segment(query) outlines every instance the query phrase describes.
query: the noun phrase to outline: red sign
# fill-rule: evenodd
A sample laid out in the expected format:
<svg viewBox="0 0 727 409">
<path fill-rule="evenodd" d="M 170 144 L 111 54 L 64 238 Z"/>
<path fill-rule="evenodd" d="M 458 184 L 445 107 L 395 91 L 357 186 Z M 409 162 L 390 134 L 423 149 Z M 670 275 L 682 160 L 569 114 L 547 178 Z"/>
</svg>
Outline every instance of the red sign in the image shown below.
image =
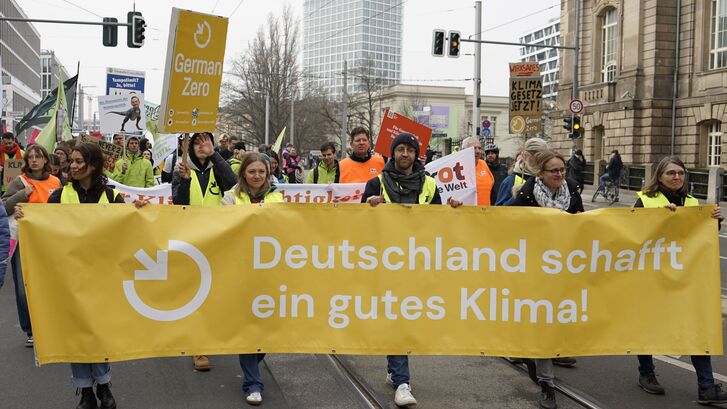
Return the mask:
<svg viewBox="0 0 727 409">
<path fill-rule="evenodd" d="M 409 118 L 387 109 L 384 114 L 384 118 L 379 131 L 374 151 L 384 156 L 391 157 L 390 147 L 393 140 L 398 134 L 406 132 L 412 134 L 418 139 L 420 146 L 419 152 L 422 156 L 427 149 L 432 133 L 432 129 Z"/>
<path fill-rule="evenodd" d="M 536 77 L 540 77 L 540 66 L 538 62 L 520 62 L 518 63 L 509 63 L 510 75 L 511 78 L 519 78 Z"/>
</svg>

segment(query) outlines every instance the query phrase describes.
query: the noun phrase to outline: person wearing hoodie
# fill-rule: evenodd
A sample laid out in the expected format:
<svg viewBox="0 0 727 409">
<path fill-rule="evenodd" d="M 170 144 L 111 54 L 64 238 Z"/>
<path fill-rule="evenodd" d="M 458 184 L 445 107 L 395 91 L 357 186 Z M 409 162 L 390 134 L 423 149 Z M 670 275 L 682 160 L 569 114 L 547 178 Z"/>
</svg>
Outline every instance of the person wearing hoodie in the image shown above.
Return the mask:
<svg viewBox="0 0 727 409">
<path fill-rule="evenodd" d="M 418 205 L 441 204 L 441 200 L 435 179 L 427 175 L 424 167 L 418 159 L 420 146 L 418 140 L 410 133 L 401 133 L 394 138 L 391 144 L 391 158 L 384 167 L 381 174 L 370 179 L 366 184 L 362 198 L 362 203 L 367 203 L 374 208 L 383 203 L 420 204 Z M 388 360 L 386 381 L 396 389 L 394 400 L 396 405 L 402 407 L 418 404 L 411 391 L 408 359 L 407 355 L 388 355 Z M 448 202 L 453 208 L 461 206 L 462 202 L 450 198 Z"/>
<path fill-rule="evenodd" d="M 15 136 L 10 132 L 2 133 L 0 148 L 1 153 L 0 158 L 0 169 L 5 169 L 5 162 L 10 159 L 23 159 L 24 155 L 24 151 L 21 148 L 16 141 Z M 5 192 L 9 186 L 3 183 L 0 187 L 1 192 Z"/>
<path fill-rule="evenodd" d="M 548 146 L 547 142 L 543 139 L 535 137 L 529 139 L 525 142 L 523 150 L 520 155 L 521 159 L 516 162 L 513 173 L 505 178 L 502 182 L 499 189 L 496 204 L 496 206 L 506 206 L 511 204 L 515 195 L 512 190 L 516 190 L 532 177 L 532 173 L 529 171 L 533 155 L 540 151 L 547 150 Z"/>
<path fill-rule="evenodd" d="M 155 185 L 154 175 L 151 162 L 143 158 L 140 148 L 139 136 L 130 136 L 127 141 L 126 155 L 117 161 L 113 172 L 107 173 L 107 176 L 114 181 L 128 186 L 144 188 L 151 187 Z"/>
<path fill-rule="evenodd" d="M 336 157 L 336 146 L 331 142 L 325 142 L 321 147 L 321 159 L 318 163 L 308 174 L 307 181 L 306 183 L 313 184 L 320 184 L 339 183 L 340 177 L 340 172 L 339 163 Z"/>
<path fill-rule="evenodd" d="M 368 130 L 362 127 L 356 127 L 351 131 L 350 138 L 350 143 L 352 154 L 350 157 L 342 160 L 339 165 L 340 169 L 340 183 L 364 183 L 373 177 L 379 175 L 384 167 L 384 159 L 380 156 L 371 154 L 371 141 Z"/>
<path fill-rule="evenodd" d="M 222 205 L 246 205 L 264 203 L 283 203 L 283 196 L 276 191 L 276 186 L 271 183 L 270 168 L 267 160 L 263 154 L 255 152 L 243 154 L 237 175 L 239 181 L 234 188 L 226 192 L 221 202 Z M 262 392 L 264 387 L 259 369 L 259 364 L 266 355 L 262 353 L 239 354 L 239 362 L 244 376 L 242 386 L 246 402 L 251 405 L 260 405 L 262 401 Z"/>
</svg>

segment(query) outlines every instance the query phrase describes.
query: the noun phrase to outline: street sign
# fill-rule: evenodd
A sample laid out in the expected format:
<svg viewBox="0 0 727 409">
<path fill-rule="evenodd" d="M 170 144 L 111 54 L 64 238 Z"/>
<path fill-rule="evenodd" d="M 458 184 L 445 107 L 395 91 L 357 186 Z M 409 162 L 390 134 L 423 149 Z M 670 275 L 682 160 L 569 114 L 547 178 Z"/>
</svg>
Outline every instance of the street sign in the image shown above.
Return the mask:
<svg viewBox="0 0 727 409">
<path fill-rule="evenodd" d="M 484 121 L 483 119 L 482 126 L 484 128 L 489 128 L 491 124 L 491 122 L 489 120 L 485 119 Z"/>
<path fill-rule="evenodd" d="M 482 132 L 482 136 L 487 137 L 489 137 L 491 133 L 490 129 L 488 128 L 483 128 Z"/>
<path fill-rule="evenodd" d="M 574 114 L 576 115 L 582 113 L 584 109 L 584 106 L 582 101 L 578 99 L 574 99 L 569 102 L 569 111 Z"/>
<path fill-rule="evenodd" d="M 159 126 L 162 133 L 215 131 L 217 115 L 224 62 L 228 23 L 227 18 L 173 8 L 169 34 L 162 100 L 161 104 Z"/>
</svg>

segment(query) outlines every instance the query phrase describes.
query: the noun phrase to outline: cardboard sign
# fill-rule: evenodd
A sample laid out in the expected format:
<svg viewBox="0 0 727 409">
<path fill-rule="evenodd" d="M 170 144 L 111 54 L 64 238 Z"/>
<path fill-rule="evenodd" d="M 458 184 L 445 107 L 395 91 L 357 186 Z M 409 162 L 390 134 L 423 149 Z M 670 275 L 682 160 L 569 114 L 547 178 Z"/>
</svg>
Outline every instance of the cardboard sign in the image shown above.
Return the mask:
<svg viewBox="0 0 727 409">
<path fill-rule="evenodd" d="M 102 96 L 98 96 L 98 105 L 99 111 L 101 132 L 106 134 L 121 133 L 143 135 L 146 129 L 146 113 L 143 102 L 143 94 L 134 93 L 120 95 Z"/>
<path fill-rule="evenodd" d="M 159 132 L 166 133 L 215 131 L 217 116 L 224 61 L 228 22 L 227 18 L 173 8 L 170 24 L 162 99 L 160 113 Z"/>
<path fill-rule="evenodd" d="M 78 143 L 93 143 L 99 145 L 104 155 L 104 162 L 105 160 L 104 168 L 109 171 L 113 171 L 117 160 L 123 155 L 123 147 L 96 138 L 82 133 L 78 138 Z"/>
<path fill-rule="evenodd" d="M 540 76 L 539 66 L 537 62 L 530 62 L 526 63 L 510 63 L 510 105 L 509 114 L 510 122 L 509 130 L 511 134 L 525 135 L 533 135 L 538 134 L 541 130 L 542 80 Z"/>
<path fill-rule="evenodd" d="M 24 163 L 24 159 L 5 159 L 5 165 L 3 171 L 3 185 L 7 185 L 11 183 L 14 179 L 20 176 Z"/>
<path fill-rule="evenodd" d="M 432 135 L 432 129 L 409 118 L 387 109 L 384 114 L 384 118 L 379 131 L 374 151 L 386 157 L 391 156 L 390 147 L 393 140 L 398 134 L 405 132 L 410 133 L 418 139 L 420 146 L 419 152 L 421 156 L 425 153 Z"/>
<path fill-rule="evenodd" d="M 519 62 L 517 63 L 509 63 L 510 77 L 513 78 L 523 78 L 540 77 L 540 67 L 538 62 Z"/>
</svg>

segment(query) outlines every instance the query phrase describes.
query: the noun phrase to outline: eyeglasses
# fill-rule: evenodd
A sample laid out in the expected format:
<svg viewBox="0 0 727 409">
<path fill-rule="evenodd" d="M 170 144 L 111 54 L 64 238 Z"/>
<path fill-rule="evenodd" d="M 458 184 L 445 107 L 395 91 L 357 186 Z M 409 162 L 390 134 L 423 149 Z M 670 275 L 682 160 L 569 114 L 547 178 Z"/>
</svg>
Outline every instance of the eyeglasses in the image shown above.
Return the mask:
<svg viewBox="0 0 727 409">
<path fill-rule="evenodd" d="M 566 169 L 564 168 L 557 168 L 555 169 L 544 169 L 544 172 L 548 172 L 552 174 L 553 175 L 561 174 L 565 174 L 566 173 Z"/>
<path fill-rule="evenodd" d="M 673 178 L 674 177 L 678 176 L 680 177 L 684 177 L 686 173 L 685 171 L 672 171 L 674 170 L 665 172 L 665 176 L 666 175 Z"/>
</svg>

